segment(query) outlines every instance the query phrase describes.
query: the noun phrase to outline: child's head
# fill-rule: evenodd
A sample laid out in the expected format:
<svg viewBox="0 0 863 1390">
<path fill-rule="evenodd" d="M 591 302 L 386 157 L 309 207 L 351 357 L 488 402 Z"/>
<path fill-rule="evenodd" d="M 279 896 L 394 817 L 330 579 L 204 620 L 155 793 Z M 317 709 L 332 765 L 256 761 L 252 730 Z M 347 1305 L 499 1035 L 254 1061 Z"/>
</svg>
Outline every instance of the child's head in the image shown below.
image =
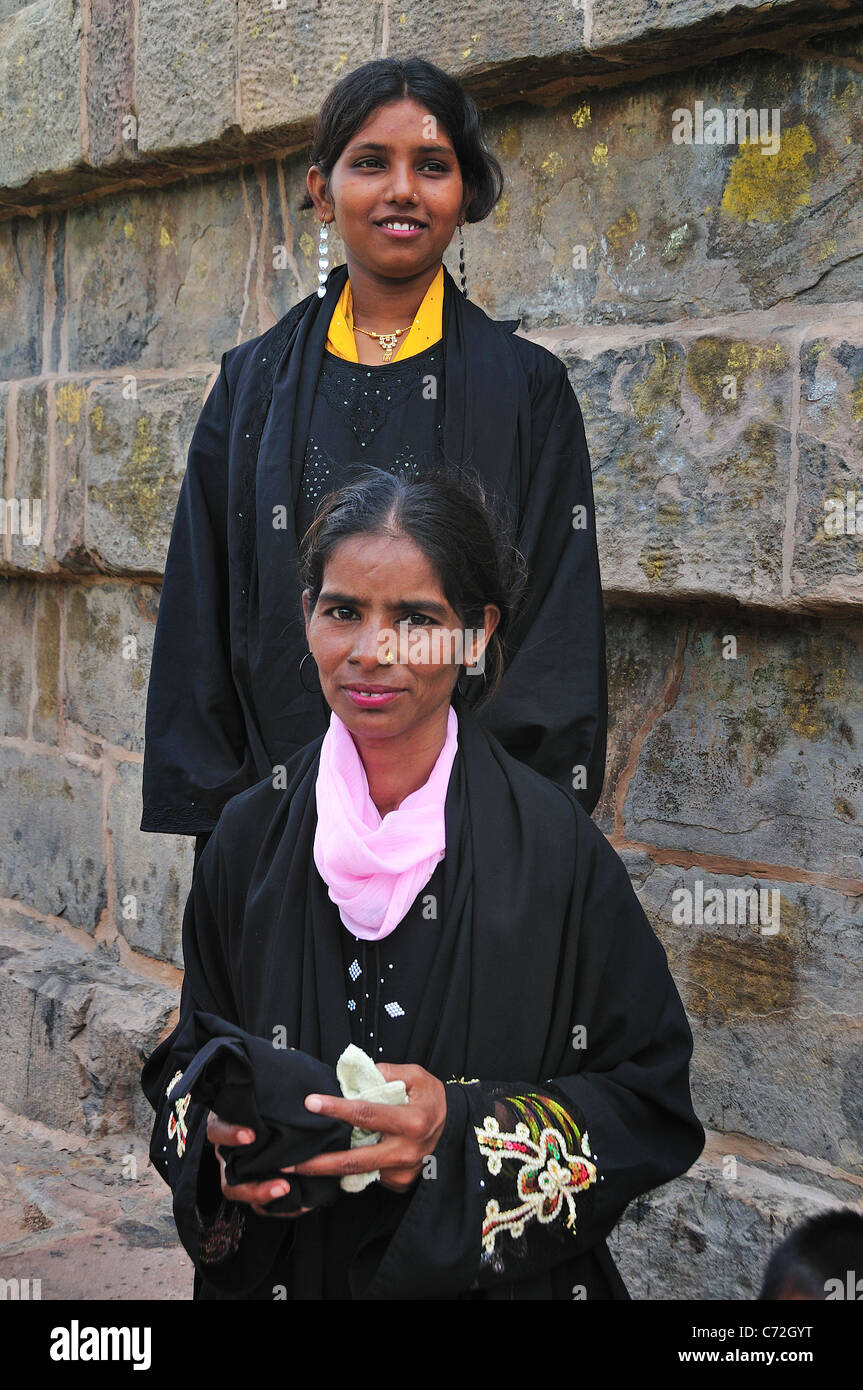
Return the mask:
<svg viewBox="0 0 863 1390">
<path fill-rule="evenodd" d="M 759 1300 L 816 1300 L 833 1298 L 856 1297 L 858 1273 L 863 1280 L 863 1214 L 850 1208 L 841 1208 L 812 1217 L 793 1230 L 773 1252 L 767 1263 Z"/>
</svg>

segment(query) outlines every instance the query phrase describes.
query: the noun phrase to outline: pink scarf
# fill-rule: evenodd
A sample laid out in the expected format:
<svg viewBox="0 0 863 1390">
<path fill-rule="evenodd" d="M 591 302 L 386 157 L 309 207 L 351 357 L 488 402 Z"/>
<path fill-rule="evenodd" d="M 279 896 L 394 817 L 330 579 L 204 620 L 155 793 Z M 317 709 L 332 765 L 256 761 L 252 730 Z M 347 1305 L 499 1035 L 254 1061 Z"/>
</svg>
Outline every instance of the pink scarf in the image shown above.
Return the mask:
<svg viewBox="0 0 863 1390">
<path fill-rule="evenodd" d="M 426 783 L 406 797 L 397 808 L 381 817 L 371 798 L 365 770 L 351 734 L 334 711 L 322 743 L 316 789 L 318 819 L 314 842 L 314 861 L 345 926 L 360 939 L 378 941 L 389 935 L 403 918 L 445 853 L 445 796 L 457 747 L 458 719 L 450 705 L 444 744 Z"/>
</svg>

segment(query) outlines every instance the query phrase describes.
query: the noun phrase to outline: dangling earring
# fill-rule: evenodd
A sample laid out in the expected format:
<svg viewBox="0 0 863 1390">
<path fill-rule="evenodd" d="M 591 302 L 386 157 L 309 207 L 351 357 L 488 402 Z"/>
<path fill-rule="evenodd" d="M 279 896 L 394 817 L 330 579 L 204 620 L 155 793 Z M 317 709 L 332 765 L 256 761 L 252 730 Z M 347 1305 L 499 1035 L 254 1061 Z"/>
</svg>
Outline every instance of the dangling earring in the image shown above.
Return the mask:
<svg viewBox="0 0 863 1390">
<path fill-rule="evenodd" d="M 322 690 L 320 683 L 317 688 L 307 685 L 303 678 L 303 666 L 308 659 L 312 658 L 314 666 L 314 659 L 310 651 L 307 651 L 300 661 L 298 669 L 300 684 L 308 693 L 321 694 Z M 315 664 L 316 673 L 317 668 Z"/>
<path fill-rule="evenodd" d="M 329 263 L 328 256 L 328 227 L 326 221 L 322 218 L 319 237 L 318 279 L 319 283 L 317 294 L 318 298 L 323 298 L 326 293 L 325 283 L 327 279 Z"/>
<path fill-rule="evenodd" d="M 468 298 L 467 291 L 465 269 L 464 240 L 463 235 L 462 226 L 460 223 L 459 228 L 459 235 L 460 239 L 459 248 L 459 269 L 461 285 L 461 290 L 464 297 Z"/>
</svg>

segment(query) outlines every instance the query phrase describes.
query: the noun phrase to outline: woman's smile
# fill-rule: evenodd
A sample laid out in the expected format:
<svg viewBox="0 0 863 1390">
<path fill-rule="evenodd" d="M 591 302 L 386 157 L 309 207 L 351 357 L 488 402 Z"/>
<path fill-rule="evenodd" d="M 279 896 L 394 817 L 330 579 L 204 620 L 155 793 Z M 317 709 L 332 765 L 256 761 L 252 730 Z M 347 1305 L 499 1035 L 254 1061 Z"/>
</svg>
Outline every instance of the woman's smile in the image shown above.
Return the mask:
<svg viewBox="0 0 863 1390">
<path fill-rule="evenodd" d="M 405 693 L 403 689 L 382 687 L 374 685 L 350 685 L 343 687 L 348 696 L 358 707 L 367 709 L 378 708 L 389 705 L 401 695 Z"/>
<path fill-rule="evenodd" d="M 411 240 L 420 236 L 427 229 L 421 224 L 410 224 L 397 219 L 391 221 L 377 224 L 380 230 L 389 237 L 399 239 Z"/>
</svg>

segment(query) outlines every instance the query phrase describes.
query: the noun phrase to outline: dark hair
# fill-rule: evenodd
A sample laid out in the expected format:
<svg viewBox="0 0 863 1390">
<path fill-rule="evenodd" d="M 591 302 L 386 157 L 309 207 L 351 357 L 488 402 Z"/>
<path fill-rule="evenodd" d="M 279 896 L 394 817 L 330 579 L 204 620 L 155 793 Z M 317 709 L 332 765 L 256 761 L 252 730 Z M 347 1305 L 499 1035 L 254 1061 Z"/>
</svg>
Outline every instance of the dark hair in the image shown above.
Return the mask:
<svg viewBox="0 0 863 1390">
<path fill-rule="evenodd" d="M 318 167 L 328 183 L 334 166 L 349 141 L 377 107 L 410 97 L 431 111 L 449 136 L 456 154 L 464 183 L 469 186 L 471 197 L 465 213 L 467 222 L 478 222 L 486 217 L 499 199 L 503 190 L 503 174 L 497 159 L 487 151 L 481 137 L 479 112 L 474 101 L 457 80 L 436 66 L 415 56 L 404 59 L 385 58 L 368 61 L 344 76 L 328 93 L 318 115 L 309 154 L 310 163 Z M 308 191 L 298 206 L 303 210 L 315 206 Z"/>
<path fill-rule="evenodd" d="M 773 1300 L 787 1298 L 792 1292 L 814 1300 L 826 1298 L 826 1281 L 838 1278 L 844 1286 L 849 1271 L 863 1270 L 863 1214 L 848 1208 L 840 1208 L 812 1217 L 793 1230 L 770 1256 L 758 1300 Z"/>
<path fill-rule="evenodd" d="M 432 470 L 418 478 L 415 474 L 363 466 L 363 473 L 319 502 L 313 522 L 300 541 L 300 576 L 303 588 L 310 591 L 312 609 L 321 593 L 326 562 L 339 543 L 356 535 L 406 537 L 414 541 L 435 567 L 445 596 L 465 629 L 484 627 L 484 606 L 496 604 L 502 616 L 483 653 L 485 681 L 470 679 L 464 700 L 475 709 L 488 702 L 497 689 L 508 657 L 507 643 L 513 617 L 526 580 L 526 563 L 513 542 L 513 524 L 502 504 L 489 493 L 477 474 L 465 469 Z"/>
</svg>

